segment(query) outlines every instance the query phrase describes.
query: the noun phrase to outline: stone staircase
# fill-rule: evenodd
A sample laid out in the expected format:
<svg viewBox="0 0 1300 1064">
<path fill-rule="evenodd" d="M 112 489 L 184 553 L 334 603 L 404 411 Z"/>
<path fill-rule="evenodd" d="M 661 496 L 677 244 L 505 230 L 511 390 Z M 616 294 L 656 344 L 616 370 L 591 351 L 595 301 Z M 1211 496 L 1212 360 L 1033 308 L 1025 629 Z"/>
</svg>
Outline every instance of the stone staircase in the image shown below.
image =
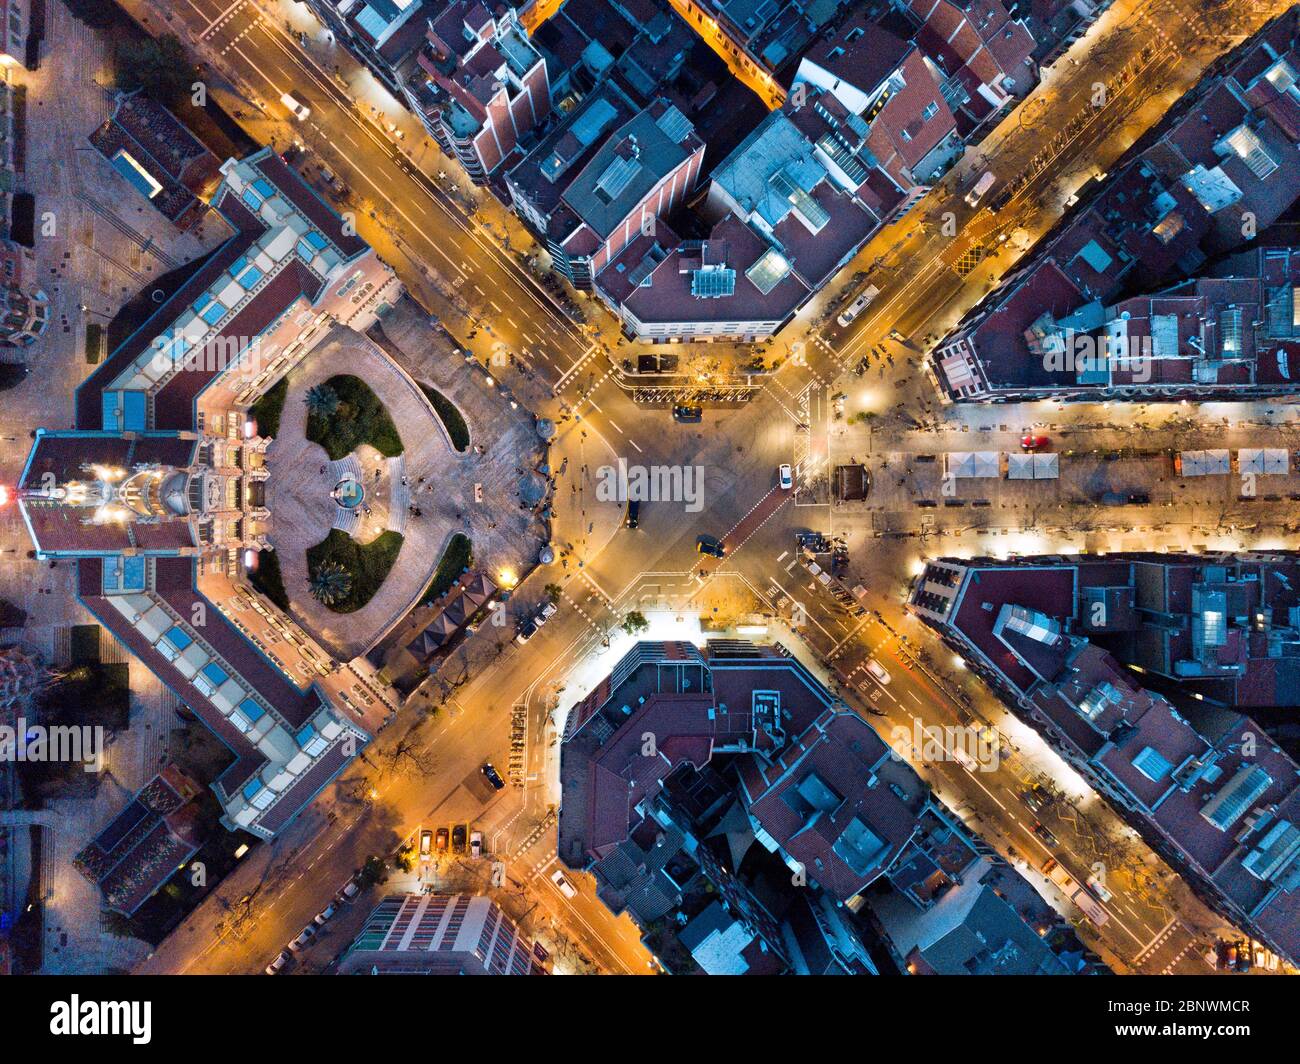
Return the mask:
<svg viewBox="0 0 1300 1064">
<path fill-rule="evenodd" d="M 405 454 L 388 459 L 388 473 L 390 489 L 390 498 L 387 528 L 400 534 L 404 532 L 407 522 L 411 500 L 410 487 L 402 482 L 405 475 Z"/>
</svg>

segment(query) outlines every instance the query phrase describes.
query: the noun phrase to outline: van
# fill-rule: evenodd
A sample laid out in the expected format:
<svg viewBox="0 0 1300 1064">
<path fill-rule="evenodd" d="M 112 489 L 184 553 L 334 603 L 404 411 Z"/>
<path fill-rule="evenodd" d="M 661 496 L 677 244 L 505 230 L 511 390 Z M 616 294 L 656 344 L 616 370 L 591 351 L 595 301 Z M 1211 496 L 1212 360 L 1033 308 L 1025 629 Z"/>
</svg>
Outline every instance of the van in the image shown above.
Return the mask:
<svg viewBox="0 0 1300 1064">
<path fill-rule="evenodd" d="M 869 285 L 837 318 L 838 324 L 843 327 L 852 323 L 871 303 L 879 294 L 880 290 L 875 285 Z"/>
<path fill-rule="evenodd" d="M 983 197 L 996 182 L 996 175 L 991 171 L 985 171 L 980 177 L 964 198 L 968 206 L 975 207 Z"/>
<path fill-rule="evenodd" d="M 299 96 L 291 91 L 283 94 L 280 98 L 282 104 L 300 121 L 305 121 L 311 114 L 310 106 Z"/>
</svg>

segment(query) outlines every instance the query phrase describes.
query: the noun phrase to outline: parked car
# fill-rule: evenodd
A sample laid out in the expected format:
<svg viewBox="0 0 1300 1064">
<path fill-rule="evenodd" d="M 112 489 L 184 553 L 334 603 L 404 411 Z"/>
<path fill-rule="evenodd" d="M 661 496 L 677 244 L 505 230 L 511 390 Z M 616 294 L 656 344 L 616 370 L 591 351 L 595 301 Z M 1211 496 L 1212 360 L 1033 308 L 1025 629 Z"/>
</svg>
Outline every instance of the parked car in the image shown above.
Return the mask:
<svg viewBox="0 0 1300 1064">
<path fill-rule="evenodd" d="M 679 423 L 701 423 L 703 411 L 701 407 L 678 406 L 674 406 L 672 413 L 673 419 Z"/>
<path fill-rule="evenodd" d="M 1049 437 L 1043 435 L 1025 434 L 1020 441 L 1023 452 L 1037 452 L 1043 450 L 1049 445 L 1050 441 Z"/>
<path fill-rule="evenodd" d="M 883 668 L 880 664 L 873 659 L 868 659 L 865 664 L 866 671 L 878 682 L 883 686 L 889 684 L 892 678 L 888 671 Z"/>
<path fill-rule="evenodd" d="M 314 923 L 319 926 L 323 926 L 327 922 L 334 916 L 337 910 L 334 903 L 330 903 L 329 905 L 314 917 Z"/>
<path fill-rule="evenodd" d="M 536 633 L 538 625 L 534 619 L 526 619 L 518 628 L 515 639 L 519 645 L 523 645 Z"/>
<path fill-rule="evenodd" d="M 996 182 L 996 175 L 991 171 L 985 171 L 966 194 L 964 198 L 968 206 L 975 207 L 980 200 Z"/>
<path fill-rule="evenodd" d="M 722 543 L 712 536 L 704 535 L 700 535 L 697 539 L 697 552 L 717 558 L 721 558 L 725 557 L 725 548 Z"/>
<path fill-rule="evenodd" d="M 469 843 L 471 859 L 479 859 L 482 855 L 482 841 L 483 837 L 481 831 L 475 830 L 470 835 Z"/>
<path fill-rule="evenodd" d="M 290 942 L 288 947 L 291 951 L 296 952 L 302 949 L 316 935 L 316 928 L 314 924 L 308 924 L 300 933 L 297 937 Z"/>
<path fill-rule="evenodd" d="M 484 776 L 495 789 L 499 790 L 505 788 L 505 782 L 493 765 L 489 762 L 484 764 L 481 770 Z"/>
<path fill-rule="evenodd" d="M 427 859 L 431 853 L 433 832 L 432 829 L 423 829 L 420 834 L 420 841 L 419 850 L 421 858 Z"/>
<path fill-rule="evenodd" d="M 567 879 L 562 870 L 557 870 L 551 875 L 551 880 L 560 891 L 566 898 L 571 899 L 577 896 L 577 890 Z"/>
<path fill-rule="evenodd" d="M 779 483 L 781 490 L 791 490 L 793 487 L 793 473 L 791 464 L 781 464 L 778 469 Z"/>
<path fill-rule="evenodd" d="M 343 903 L 349 903 L 354 900 L 360 893 L 360 885 L 355 877 L 344 884 L 337 896 L 337 900 Z"/>
<path fill-rule="evenodd" d="M 627 505 L 624 521 L 625 528 L 630 529 L 637 529 L 639 521 L 640 500 L 630 500 Z"/>
<path fill-rule="evenodd" d="M 1040 822 L 1035 821 L 1032 829 L 1033 833 L 1045 843 L 1050 846 L 1059 846 L 1059 841 L 1055 835 L 1044 825 Z"/>
<path fill-rule="evenodd" d="M 436 834 L 436 848 L 440 853 L 448 850 L 449 834 L 447 827 L 443 826 L 438 828 Z"/>
<path fill-rule="evenodd" d="M 460 854 L 465 852 L 468 832 L 465 824 L 458 824 L 452 827 L 451 840 L 451 846 L 454 853 Z"/>
<path fill-rule="evenodd" d="M 838 316 L 837 321 L 841 327 L 848 326 L 879 294 L 879 289 L 873 285 L 868 285 L 858 297 Z"/>
<path fill-rule="evenodd" d="M 551 601 L 547 601 L 541 608 L 535 618 L 535 624 L 539 627 L 545 624 L 557 611 L 557 607 L 555 603 Z"/>
<path fill-rule="evenodd" d="M 275 975 L 282 971 L 289 962 L 291 958 L 289 952 L 281 951 L 265 969 L 266 975 Z"/>
</svg>

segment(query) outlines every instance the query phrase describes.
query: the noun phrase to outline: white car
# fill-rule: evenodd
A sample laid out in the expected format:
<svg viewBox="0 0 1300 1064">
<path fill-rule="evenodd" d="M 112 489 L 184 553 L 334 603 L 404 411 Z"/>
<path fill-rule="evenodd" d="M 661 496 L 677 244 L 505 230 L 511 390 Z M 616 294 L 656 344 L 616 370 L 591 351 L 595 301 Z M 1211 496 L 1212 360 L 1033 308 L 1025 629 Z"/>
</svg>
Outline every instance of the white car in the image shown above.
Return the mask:
<svg viewBox="0 0 1300 1064">
<path fill-rule="evenodd" d="M 547 601 L 543 606 L 535 618 L 535 623 L 539 626 L 543 625 L 558 611 L 555 602 Z"/>
<path fill-rule="evenodd" d="M 566 898 L 571 899 L 577 896 L 577 890 L 567 879 L 564 875 L 562 870 L 557 870 L 551 875 L 551 880 L 560 891 Z"/>
<path fill-rule="evenodd" d="M 341 889 L 336 900 L 346 903 L 350 903 L 360 894 L 360 887 L 355 878 L 346 883 Z"/>
<path fill-rule="evenodd" d="M 959 746 L 954 746 L 950 752 L 950 756 L 968 772 L 973 774 L 979 770 L 979 764 L 973 756 Z"/>
<path fill-rule="evenodd" d="M 317 933 L 314 925 L 308 924 L 297 937 L 290 942 L 288 948 L 295 953 L 305 947 Z"/>
<path fill-rule="evenodd" d="M 482 857 L 482 843 L 483 837 L 481 831 L 475 830 L 470 834 L 470 858 L 477 859 Z"/>
<path fill-rule="evenodd" d="M 1086 885 L 1101 902 L 1106 903 L 1110 902 L 1113 895 L 1104 885 L 1099 877 L 1093 876 L 1086 881 Z"/>
<path fill-rule="evenodd" d="M 274 975 L 279 973 L 289 963 L 290 955 L 282 950 L 273 961 L 266 967 L 265 971 L 267 975 Z"/>
<path fill-rule="evenodd" d="M 311 109 L 302 99 L 292 92 L 287 92 L 281 95 L 281 103 L 300 121 L 304 121 L 311 115 Z"/>
<path fill-rule="evenodd" d="M 888 671 L 883 668 L 880 664 L 873 659 L 868 659 L 865 664 L 866 671 L 881 685 L 888 685 L 891 681 L 891 677 Z"/>
<path fill-rule="evenodd" d="M 332 902 L 328 906 L 314 917 L 314 923 L 319 926 L 323 925 L 335 915 L 336 911 L 336 907 Z"/>
<path fill-rule="evenodd" d="M 779 485 L 782 490 L 791 490 L 793 487 L 793 473 L 791 464 L 781 464 L 778 471 L 779 475 Z"/>
</svg>

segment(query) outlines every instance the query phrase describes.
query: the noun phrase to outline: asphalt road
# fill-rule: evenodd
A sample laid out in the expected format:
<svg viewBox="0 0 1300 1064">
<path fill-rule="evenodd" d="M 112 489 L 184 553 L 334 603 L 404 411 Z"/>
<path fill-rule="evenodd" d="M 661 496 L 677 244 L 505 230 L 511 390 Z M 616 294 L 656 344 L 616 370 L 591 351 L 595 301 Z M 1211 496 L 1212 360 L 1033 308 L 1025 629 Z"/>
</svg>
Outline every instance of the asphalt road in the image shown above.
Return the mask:
<svg viewBox="0 0 1300 1064">
<path fill-rule="evenodd" d="M 1013 114 L 910 215 L 878 236 L 843 273 L 875 269 L 885 280 L 879 300 L 850 328 L 812 324 L 845 282 L 836 281 L 776 344 L 805 343 L 805 357 L 789 359 L 762 396 L 744 410 L 708 411 L 701 426 L 672 425 L 664 412 L 635 405 L 590 332 L 576 327 L 515 258 L 460 206 L 435 149 L 408 133 L 403 153 L 365 103 L 357 104 L 285 28 L 246 0 L 181 0 L 168 24 L 233 82 L 228 106 L 247 111 L 249 132 L 284 146 L 295 135 L 352 190 L 339 207 L 357 210 L 358 230 L 393 264 L 409 287 L 485 363 L 501 343 L 520 359 L 498 375 L 522 396 L 534 394 L 582 424 L 614 453 L 636 463 L 702 465 L 708 504 L 696 514 L 668 505 L 645 507 L 640 530 L 623 530 L 559 575 L 565 588 L 560 613 L 525 647 L 510 646 L 458 688 L 449 704 L 406 741 L 407 717 L 379 738 L 359 764 L 277 843 L 259 848 L 144 966 L 148 971 L 259 971 L 369 853 L 389 853 L 418 823 L 472 820 L 566 933 L 587 945 L 603 971 L 649 971 L 646 952 L 592 896 L 589 881 L 571 904 L 548 882 L 555 837 L 537 829 L 556 800 L 550 708 L 572 665 L 601 659 L 602 644 L 627 610 L 651 602 L 689 605 L 713 580 L 738 579 L 773 604 L 772 584 L 803 595 L 804 574 L 789 570 L 791 531 L 812 524 L 814 510 L 774 489 L 777 463 L 817 458 L 827 418 L 825 391 L 870 348 L 887 348 L 897 365 L 879 361 L 881 388 L 906 404 L 933 397 L 914 350 L 926 333 L 941 333 L 1012 266 L 1013 251 L 984 255 L 967 271 L 972 248 L 997 249 L 999 236 L 1021 228 L 1033 239 L 1060 217 L 1072 188 L 1113 161 L 1236 37 L 1207 37 L 1191 17 L 1194 4 L 1118 2 L 1074 52 L 1049 72 L 1034 101 Z M 892 725 L 955 721 L 954 697 L 915 668 L 890 629 L 852 617 L 809 591 L 804 640 L 833 663 L 849 701 Z M 1117 871 L 1110 920 L 1091 941 L 1132 970 L 1206 970 L 1193 944 L 1218 924 L 1154 869 L 1152 884 L 1135 872 Z M 974 776 L 950 761 L 921 766 L 928 780 L 989 839 L 1038 867 L 1045 855 L 1017 793 L 1029 778 L 1061 767 L 1039 751 L 1031 764 L 1013 756 L 996 772 Z M 1076 831 L 1072 812 L 1053 826 L 1065 866 L 1080 872 L 1124 830 L 1097 798 L 1079 794 L 1089 825 Z M 511 710 L 521 706 L 530 724 L 529 784 L 497 794 L 485 792 L 477 769 L 485 759 L 505 763 Z M 983 168 L 1028 177 L 998 217 L 962 208 L 959 191 Z M 903 616 L 896 598 L 877 597 L 871 607 L 918 648 L 935 641 Z M 304 95 L 313 110 L 308 122 L 292 127 L 277 100 L 288 87 Z M 731 551 L 722 564 L 702 564 L 694 543 L 702 531 L 724 539 Z M 868 654 L 883 659 L 895 679 L 881 689 L 861 669 Z M 1104 109 L 1087 104 L 1093 82 L 1111 80 L 1116 87 Z M 953 239 L 937 228 L 944 208 L 955 206 L 959 227 Z M 912 350 L 887 339 L 891 328 L 915 339 Z M 1253 6 L 1252 26 L 1281 4 Z M 988 719 L 1007 717 L 985 692 Z M 893 587 L 898 574 L 881 572 L 879 584 Z M 1078 408 L 1059 415 L 1064 420 L 1089 416 Z"/>
</svg>

